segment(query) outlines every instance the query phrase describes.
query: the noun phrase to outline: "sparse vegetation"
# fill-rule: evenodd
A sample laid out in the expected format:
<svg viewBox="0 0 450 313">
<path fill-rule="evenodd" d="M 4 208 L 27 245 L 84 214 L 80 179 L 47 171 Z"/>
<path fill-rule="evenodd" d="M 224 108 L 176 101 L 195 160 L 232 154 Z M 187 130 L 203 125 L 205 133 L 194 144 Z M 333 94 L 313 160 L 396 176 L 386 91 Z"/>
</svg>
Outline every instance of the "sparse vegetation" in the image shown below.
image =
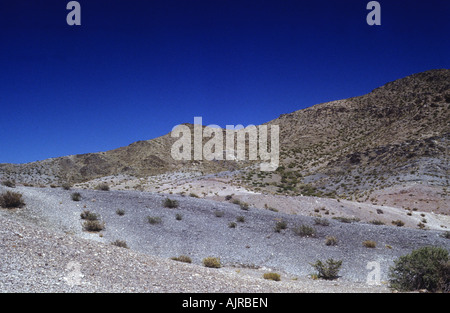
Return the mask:
<svg viewBox="0 0 450 313">
<path fill-rule="evenodd" d="M 367 240 L 363 242 L 363 246 L 369 248 L 375 248 L 376 246 L 376 242 L 371 240 Z"/>
<path fill-rule="evenodd" d="M 96 232 L 102 231 L 105 227 L 105 224 L 101 222 L 98 220 L 85 220 L 83 224 L 83 228 L 85 231 Z"/>
<path fill-rule="evenodd" d="M 175 219 L 178 221 L 182 220 L 182 215 L 178 213 L 175 215 Z"/>
<path fill-rule="evenodd" d="M 203 259 L 203 264 L 205 267 L 212 268 L 220 268 L 221 266 L 220 258 L 210 257 L 208 257 Z"/>
<path fill-rule="evenodd" d="M 67 183 L 63 183 L 61 187 L 65 190 L 69 190 L 73 187 L 72 186 L 71 184 L 66 182 Z"/>
<path fill-rule="evenodd" d="M 263 274 L 263 278 L 267 280 L 280 281 L 281 279 L 281 278 L 280 274 L 273 272 L 269 272 L 271 273 L 265 273 Z"/>
<path fill-rule="evenodd" d="M 14 188 L 16 187 L 16 183 L 12 180 L 6 180 L 2 182 L 2 185 L 10 188 Z"/>
<path fill-rule="evenodd" d="M 328 236 L 327 238 L 326 236 L 325 244 L 328 246 L 333 246 L 337 245 L 338 241 L 337 238 L 336 238 L 332 236 Z"/>
<path fill-rule="evenodd" d="M 439 247 L 424 247 L 414 250 L 409 254 L 398 258 L 390 269 L 389 274 L 389 279 L 391 288 L 403 291 L 411 291 L 423 289 L 433 292 L 450 292 L 450 264 L 448 251 Z"/>
<path fill-rule="evenodd" d="M 0 205 L 1 207 L 10 209 L 13 208 L 20 208 L 26 205 L 23 199 L 22 194 L 15 192 L 7 191 L 0 195 Z"/>
<path fill-rule="evenodd" d="M 77 192 L 75 192 L 71 194 L 71 199 L 74 201 L 81 201 L 82 198 L 81 193 Z"/>
<path fill-rule="evenodd" d="M 81 219 L 86 220 L 94 221 L 99 219 L 99 218 L 98 214 L 90 212 L 89 210 L 84 210 L 80 215 Z"/>
<path fill-rule="evenodd" d="M 404 222 L 400 220 L 394 220 L 396 221 L 392 221 L 392 224 L 396 226 L 400 227 L 404 226 Z"/>
<path fill-rule="evenodd" d="M 111 243 L 111 244 L 118 247 L 125 248 L 129 248 L 126 242 L 126 241 L 121 240 L 117 240 Z"/>
<path fill-rule="evenodd" d="M 216 217 L 220 217 L 219 218 L 224 216 L 224 212 L 222 211 L 215 211 L 214 214 Z"/>
<path fill-rule="evenodd" d="M 329 226 L 330 223 L 328 219 L 324 218 L 315 218 L 314 221 L 316 225 L 325 226 Z"/>
<path fill-rule="evenodd" d="M 170 259 L 177 261 L 187 263 L 192 263 L 192 261 L 190 257 L 185 255 L 181 255 L 177 257 L 173 257 Z"/>
<path fill-rule="evenodd" d="M 102 184 L 98 184 L 95 188 L 96 190 L 105 191 L 109 191 L 110 189 L 109 185 L 106 183 L 100 183 Z"/>
<path fill-rule="evenodd" d="M 169 198 L 166 198 L 163 203 L 163 206 L 167 208 L 176 208 L 180 205 L 179 204 L 177 200 L 173 200 Z"/>
<path fill-rule="evenodd" d="M 117 215 L 121 216 L 125 215 L 125 210 L 121 209 L 117 209 L 116 212 Z"/>
<path fill-rule="evenodd" d="M 245 217 L 243 216 L 237 216 L 236 221 L 242 223 L 246 222 L 245 221 Z"/>
<path fill-rule="evenodd" d="M 316 231 L 313 227 L 306 225 L 301 225 L 295 228 L 294 229 L 294 233 L 299 236 L 304 237 L 315 237 L 316 233 Z"/>
<path fill-rule="evenodd" d="M 322 261 L 318 260 L 314 264 L 310 264 L 317 270 L 317 277 L 320 278 L 327 280 L 332 280 L 337 278 L 338 276 L 339 271 L 342 264 L 342 260 L 335 260 L 331 258 L 324 263 Z"/>
<path fill-rule="evenodd" d="M 229 228 L 236 228 L 237 224 L 234 222 L 230 222 L 228 225 Z"/>
<path fill-rule="evenodd" d="M 151 225 L 158 224 L 162 223 L 162 221 L 161 217 L 157 217 L 149 216 L 147 218 L 148 223 L 153 224 Z"/>
<path fill-rule="evenodd" d="M 287 228 L 287 223 L 285 221 L 281 220 L 279 221 L 277 221 L 274 228 L 275 232 L 279 232 L 278 233 Z"/>
</svg>

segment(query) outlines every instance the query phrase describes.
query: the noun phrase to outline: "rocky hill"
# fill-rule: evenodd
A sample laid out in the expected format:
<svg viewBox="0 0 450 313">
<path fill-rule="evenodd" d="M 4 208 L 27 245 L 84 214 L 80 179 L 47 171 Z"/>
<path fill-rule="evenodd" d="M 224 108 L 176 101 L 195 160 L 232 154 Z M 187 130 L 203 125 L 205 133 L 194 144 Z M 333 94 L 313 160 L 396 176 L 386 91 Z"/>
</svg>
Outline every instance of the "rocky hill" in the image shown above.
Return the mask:
<svg viewBox="0 0 450 313">
<path fill-rule="evenodd" d="M 219 161 L 174 161 L 170 154 L 171 148 L 176 139 L 169 134 L 155 139 L 133 143 L 128 146 L 105 152 L 68 156 L 19 165 L 0 164 L 0 180 L 10 179 L 27 185 L 60 185 L 66 182 L 77 183 L 89 181 L 103 177 L 122 175 L 140 178 L 179 171 L 204 173 L 216 173 L 241 169 L 232 181 L 256 192 L 292 195 L 305 195 L 337 198 L 410 207 L 423 205 L 435 210 L 446 209 L 448 202 L 448 151 L 450 131 L 449 121 L 450 85 L 450 70 L 443 69 L 424 72 L 391 82 L 362 96 L 319 104 L 309 108 L 283 115 L 267 124 L 280 126 L 280 166 L 276 172 L 261 172 L 251 166 L 251 162 Z M 422 192 L 410 191 L 419 187 Z"/>
</svg>

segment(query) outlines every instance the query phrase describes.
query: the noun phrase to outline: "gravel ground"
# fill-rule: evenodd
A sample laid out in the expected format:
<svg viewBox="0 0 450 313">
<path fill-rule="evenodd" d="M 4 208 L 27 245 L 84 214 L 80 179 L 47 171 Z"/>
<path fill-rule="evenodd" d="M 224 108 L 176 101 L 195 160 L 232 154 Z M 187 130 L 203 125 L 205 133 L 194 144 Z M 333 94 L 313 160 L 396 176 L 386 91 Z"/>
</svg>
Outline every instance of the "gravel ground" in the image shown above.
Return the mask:
<svg viewBox="0 0 450 313">
<path fill-rule="evenodd" d="M 22 209 L 0 210 L 0 291 L 5 292 L 123 292 L 352 292 L 389 292 L 385 284 L 389 267 L 396 258 L 422 246 L 430 245 L 450 248 L 449 240 L 441 237 L 442 231 L 409 229 L 391 226 L 379 226 L 361 223 L 344 223 L 331 219 L 328 226 L 315 225 L 312 217 L 288 214 L 252 208 L 245 212 L 237 205 L 174 195 L 169 197 L 179 201 L 179 207 L 174 209 L 164 208 L 162 203 L 166 195 L 131 191 L 62 190 L 58 189 L 16 187 L 15 191 L 22 193 L 27 205 Z M 307 276 L 315 271 L 309 263 L 329 258 L 343 260 L 340 279 L 333 281 L 312 280 Z M 100 215 L 106 227 L 101 233 L 83 232 L 80 214 L 85 209 Z M 382 286 L 370 286 L 365 283 L 371 268 L 366 268 L 369 262 L 379 262 Z M 312 238 L 298 237 L 292 228 L 302 224 L 316 228 L 316 236 Z M 201 266 L 202 259 L 209 256 L 219 257 L 224 267 L 220 269 L 209 269 Z M 263 281 L 261 274 L 274 270 L 282 275 L 282 282 Z M 193 264 L 185 264 L 168 259 L 180 255 L 192 257 Z M 274 231 L 275 223 L 280 220 L 287 221 L 287 228 L 279 233 Z M 117 239 L 126 241 L 130 249 L 119 248 L 109 244 Z M 334 236 L 339 240 L 336 246 L 325 246 L 326 236 Z M 147 216 L 161 217 L 162 223 L 154 225 L 147 223 Z M 82 201 L 72 201 L 70 195 L 76 191 L 82 193 Z M 376 241 L 376 248 L 366 248 L 362 243 L 366 240 Z M 115 213 L 119 208 L 126 212 L 122 217 Z M 235 221 L 239 215 L 244 217 L 244 223 Z M 229 228 L 229 222 L 237 222 L 235 228 Z M 223 216 L 217 217 L 215 212 L 223 212 Z M 181 214 L 181 221 L 175 218 L 176 214 Z M 0 187 L 0 193 L 8 188 Z"/>
</svg>

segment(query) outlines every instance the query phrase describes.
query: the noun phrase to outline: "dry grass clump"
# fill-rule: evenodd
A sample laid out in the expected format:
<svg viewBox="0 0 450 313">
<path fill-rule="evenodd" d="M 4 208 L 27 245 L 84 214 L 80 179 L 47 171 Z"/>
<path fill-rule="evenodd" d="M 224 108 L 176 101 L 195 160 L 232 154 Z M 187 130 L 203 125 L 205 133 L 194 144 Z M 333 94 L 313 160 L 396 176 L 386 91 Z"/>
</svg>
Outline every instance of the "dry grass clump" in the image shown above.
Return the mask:
<svg viewBox="0 0 450 313">
<path fill-rule="evenodd" d="M 187 263 L 192 263 L 192 261 L 190 257 L 189 256 L 181 255 L 177 257 L 173 257 L 170 259 L 177 261 Z"/>
<path fill-rule="evenodd" d="M 375 248 L 376 246 L 376 242 L 371 240 L 367 240 L 363 242 L 363 246 L 369 248 Z"/>
<path fill-rule="evenodd" d="M 83 228 L 85 231 L 96 232 L 102 231 L 105 227 L 105 225 L 104 223 L 97 220 L 86 220 L 83 224 Z"/>
<path fill-rule="evenodd" d="M 97 190 L 105 191 L 109 191 L 110 189 L 109 185 L 106 183 L 100 183 L 102 184 L 98 184 L 95 188 Z"/>
<path fill-rule="evenodd" d="M 279 281 L 281 280 L 281 276 L 277 273 L 271 272 L 269 273 L 265 273 L 263 274 L 263 278 L 268 280 Z"/>
<path fill-rule="evenodd" d="M 126 248 L 128 249 L 129 248 L 126 242 L 126 241 L 121 240 L 117 240 L 113 242 L 110 244 L 117 246 L 117 247 Z"/>
<path fill-rule="evenodd" d="M 212 257 L 208 257 L 203 259 L 203 264 L 205 267 L 214 268 L 219 268 L 221 267 L 221 263 L 219 258 Z"/>
<path fill-rule="evenodd" d="M 166 198 L 163 203 L 163 206 L 167 208 L 176 208 L 180 205 L 179 204 L 177 200 L 173 200 L 169 198 Z"/>
<path fill-rule="evenodd" d="M 78 192 L 73 193 L 71 195 L 71 199 L 74 201 L 81 201 L 82 197 L 80 193 Z"/>
<path fill-rule="evenodd" d="M 299 236 L 304 237 L 315 237 L 316 235 L 316 231 L 313 227 L 305 225 L 300 225 L 294 229 L 294 233 Z"/>
<path fill-rule="evenodd" d="M 99 218 L 98 214 L 90 212 L 89 210 L 84 210 L 80 215 L 81 219 L 86 220 L 94 221 L 99 219 Z"/>
<path fill-rule="evenodd" d="M 14 192 L 8 191 L 6 191 L 6 192 L 0 195 L 0 206 L 4 208 L 20 208 L 26 205 L 22 197 L 22 194 Z"/>
</svg>

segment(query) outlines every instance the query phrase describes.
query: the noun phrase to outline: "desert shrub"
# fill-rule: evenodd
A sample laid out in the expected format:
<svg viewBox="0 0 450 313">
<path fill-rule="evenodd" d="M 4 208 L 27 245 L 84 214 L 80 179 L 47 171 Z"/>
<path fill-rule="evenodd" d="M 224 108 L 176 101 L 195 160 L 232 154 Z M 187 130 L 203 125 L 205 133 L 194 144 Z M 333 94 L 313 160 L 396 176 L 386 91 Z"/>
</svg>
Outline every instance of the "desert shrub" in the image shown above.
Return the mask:
<svg viewBox="0 0 450 313">
<path fill-rule="evenodd" d="M 153 224 L 151 225 L 155 224 L 159 224 L 163 221 L 162 220 L 160 217 L 156 217 L 148 216 L 147 219 L 148 223 Z"/>
<path fill-rule="evenodd" d="M 394 220 L 396 221 L 392 221 L 392 224 L 397 226 L 400 227 L 404 226 L 404 222 L 400 220 Z"/>
<path fill-rule="evenodd" d="M 7 187 L 14 188 L 16 187 L 16 183 L 14 181 L 10 180 L 6 180 L 2 182 L 2 185 Z"/>
<path fill-rule="evenodd" d="M 190 257 L 188 256 L 182 255 L 177 257 L 173 257 L 170 259 L 177 261 L 187 263 L 192 263 L 192 261 Z"/>
<path fill-rule="evenodd" d="M 333 246 L 337 245 L 338 240 L 336 240 L 338 239 L 332 236 L 328 236 L 327 238 L 326 236 L 325 244 L 328 246 Z"/>
<path fill-rule="evenodd" d="M 239 199 L 233 199 L 232 202 L 233 204 L 240 205 L 241 203 Z"/>
<path fill-rule="evenodd" d="M 102 184 L 98 184 L 95 188 L 97 190 L 105 191 L 109 191 L 110 189 L 109 185 L 106 183 L 100 183 Z"/>
<path fill-rule="evenodd" d="M 71 199 L 74 201 L 81 201 L 82 197 L 80 193 L 78 192 L 73 193 L 71 195 Z"/>
<path fill-rule="evenodd" d="M 314 221 L 316 225 L 325 226 L 329 226 L 329 220 L 325 218 L 315 218 Z"/>
<path fill-rule="evenodd" d="M 199 196 L 198 195 L 194 193 L 190 193 L 189 196 L 195 198 L 199 198 Z"/>
<path fill-rule="evenodd" d="M 249 204 L 245 202 L 241 202 L 240 204 L 240 208 L 243 210 L 247 210 L 245 211 L 249 210 Z"/>
<path fill-rule="evenodd" d="M 439 247 L 424 247 L 414 250 L 409 254 L 401 257 L 394 261 L 394 266 L 390 267 L 389 278 L 391 288 L 402 291 L 411 291 L 423 289 L 433 292 L 441 291 L 444 292 L 450 292 L 450 267 L 449 254 L 447 250 Z"/>
<path fill-rule="evenodd" d="M 222 211 L 215 211 L 214 214 L 216 217 L 223 217 L 224 216 L 224 212 Z"/>
<path fill-rule="evenodd" d="M 226 201 L 228 201 L 232 199 L 232 195 L 226 195 L 225 198 Z"/>
<path fill-rule="evenodd" d="M 363 246 L 369 248 L 375 248 L 376 246 L 376 242 L 371 240 L 367 240 L 363 242 Z"/>
<path fill-rule="evenodd" d="M 245 217 L 243 216 L 237 216 L 236 221 L 241 223 L 245 222 Z"/>
<path fill-rule="evenodd" d="M 316 231 L 313 227 L 305 225 L 301 225 L 295 228 L 294 229 L 294 233 L 299 236 L 304 237 L 313 237 L 316 235 Z"/>
<path fill-rule="evenodd" d="M 125 214 L 125 210 L 121 209 L 117 209 L 116 212 L 117 215 L 122 216 Z"/>
<path fill-rule="evenodd" d="M 14 192 L 8 191 L 6 191 L 6 192 L 0 195 L 0 206 L 4 208 L 20 208 L 26 205 L 22 197 L 22 194 Z"/>
<path fill-rule="evenodd" d="M 279 281 L 281 280 L 281 276 L 277 273 L 271 272 L 269 273 L 265 273 L 263 274 L 263 278 L 268 280 Z"/>
<path fill-rule="evenodd" d="M 93 221 L 98 220 L 99 218 L 98 214 L 90 212 L 89 210 L 84 210 L 80 215 L 81 219 Z"/>
<path fill-rule="evenodd" d="M 173 200 L 169 198 L 166 198 L 163 203 L 163 206 L 167 208 L 176 208 L 180 205 L 179 204 L 177 200 Z"/>
<path fill-rule="evenodd" d="M 178 221 L 182 220 L 182 215 L 178 213 L 175 215 L 175 219 Z"/>
<path fill-rule="evenodd" d="M 373 220 L 368 223 L 370 223 L 374 225 L 384 225 L 384 222 L 383 222 L 379 220 Z"/>
<path fill-rule="evenodd" d="M 129 248 L 126 242 L 126 241 L 121 240 L 117 240 L 111 243 L 111 244 L 116 246 L 118 247 L 125 248 Z"/>
<path fill-rule="evenodd" d="M 214 268 L 219 268 L 221 267 L 221 263 L 219 258 L 212 257 L 208 257 L 203 259 L 203 264 L 205 267 Z"/>
<path fill-rule="evenodd" d="M 237 224 L 234 222 L 230 222 L 228 225 L 229 228 L 236 228 Z"/>
<path fill-rule="evenodd" d="M 361 220 L 359 218 L 355 218 L 341 217 L 333 217 L 333 219 L 337 220 L 343 223 L 347 223 L 358 222 Z"/>
<path fill-rule="evenodd" d="M 83 228 L 84 230 L 94 232 L 98 232 L 104 229 L 105 227 L 104 223 L 103 223 L 98 220 L 86 220 L 83 224 Z"/>
<path fill-rule="evenodd" d="M 63 183 L 62 186 L 63 189 L 66 190 L 70 190 L 72 186 L 70 183 Z"/>
<path fill-rule="evenodd" d="M 332 280 L 338 277 L 338 275 L 340 268 L 342 264 L 342 260 L 336 261 L 338 260 L 329 259 L 324 263 L 318 259 L 315 264 L 310 264 L 316 269 L 318 273 L 317 274 L 318 278 L 320 278 L 328 280 Z"/>
<path fill-rule="evenodd" d="M 443 238 L 450 239 L 450 231 L 447 231 L 445 232 L 441 235 Z"/>
<path fill-rule="evenodd" d="M 287 228 L 287 223 L 285 221 L 281 220 L 279 221 L 277 221 L 274 228 L 275 232 L 281 232 L 281 230 L 283 230 Z"/>
</svg>

